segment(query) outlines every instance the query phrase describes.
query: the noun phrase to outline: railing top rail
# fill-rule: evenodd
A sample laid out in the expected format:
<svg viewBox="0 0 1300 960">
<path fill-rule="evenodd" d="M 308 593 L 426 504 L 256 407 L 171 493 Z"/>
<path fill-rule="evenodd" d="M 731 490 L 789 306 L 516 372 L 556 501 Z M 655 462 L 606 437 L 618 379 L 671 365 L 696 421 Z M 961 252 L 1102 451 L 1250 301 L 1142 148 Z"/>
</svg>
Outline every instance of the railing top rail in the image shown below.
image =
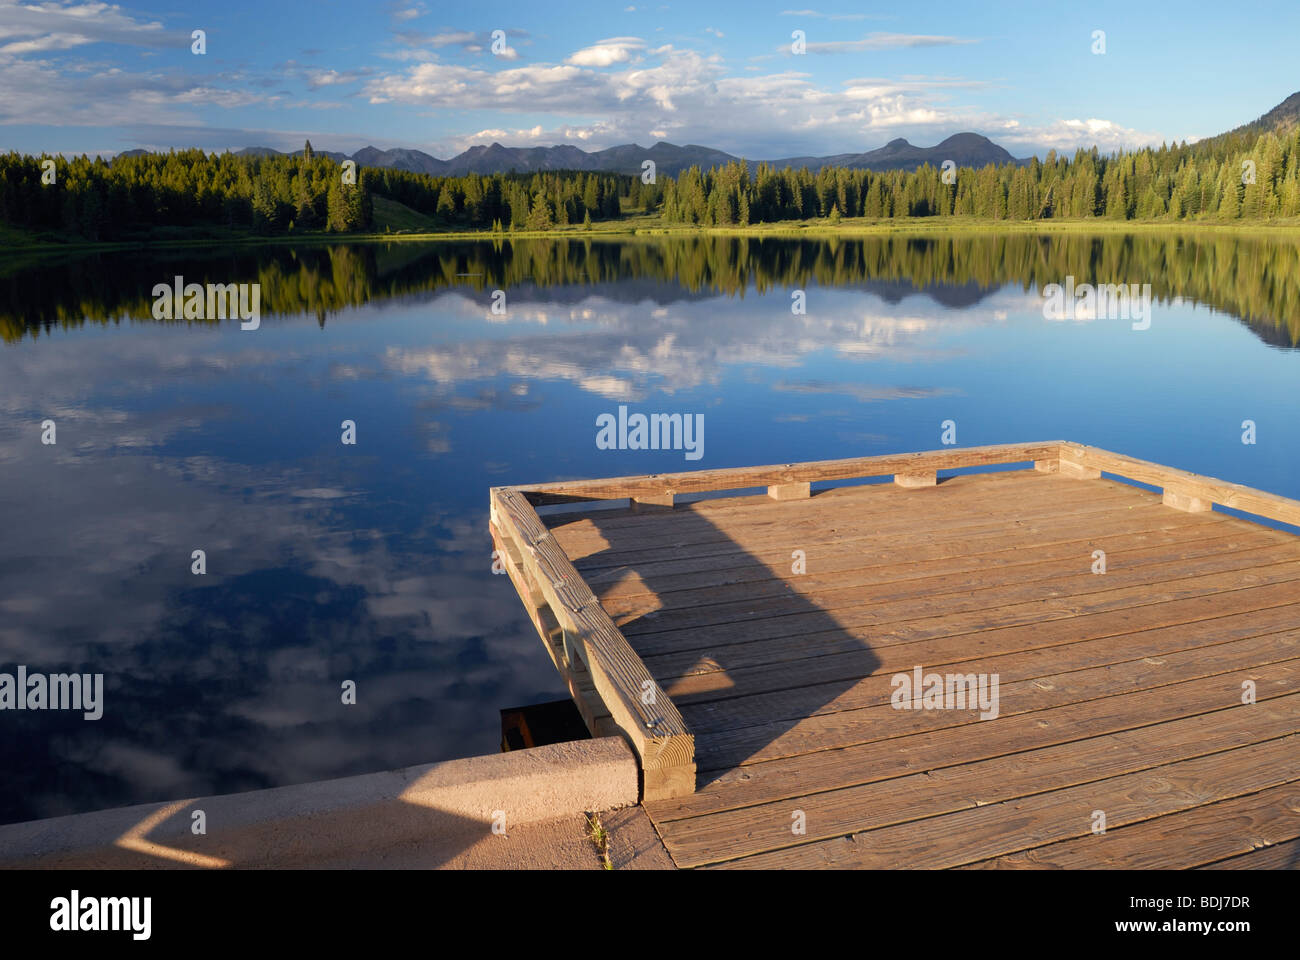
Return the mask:
<svg viewBox="0 0 1300 960">
<path fill-rule="evenodd" d="M 492 517 L 525 554 L 525 562 L 538 573 L 538 585 L 565 632 L 583 645 L 593 680 L 615 722 L 628 734 L 646 766 L 664 766 L 693 760 L 693 738 L 678 710 L 659 686 L 520 491 L 510 488 L 494 488 L 491 493 Z M 655 695 L 647 700 L 646 691 L 653 690 Z"/>
<path fill-rule="evenodd" d="M 1300 501 L 1246 486 L 1130 457 L 1110 451 L 1077 443 L 1065 442 L 1060 446 L 1062 459 L 1223 506 L 1300 527 Z"/>
<path fill-rule="evenodd" d="M 845 480 L 905 473 L 1057 459 L 1064 441 L 1049 441 L 960 448 L 823 461 L 706 470 L 589 480 L 572 480 L 512 486 L 535 504 L 584 499 L 594 500 L 663 495 L 698 493 L 805 482 Z"/>
</svg>

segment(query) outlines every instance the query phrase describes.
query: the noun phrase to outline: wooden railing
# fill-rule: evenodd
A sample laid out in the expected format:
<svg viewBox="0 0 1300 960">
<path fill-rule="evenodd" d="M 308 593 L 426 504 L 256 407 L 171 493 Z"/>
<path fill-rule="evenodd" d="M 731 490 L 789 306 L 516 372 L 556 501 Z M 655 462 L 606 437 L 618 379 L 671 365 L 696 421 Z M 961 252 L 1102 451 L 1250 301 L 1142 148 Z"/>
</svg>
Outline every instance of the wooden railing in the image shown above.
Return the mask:
<svg viewBox="0 0 1300 960">
<path fill-rule="evenodd" d="M 491 490 L 491 524 L 501 552 L 517 569 L 510 571 L 522 597 L 531 598 L 533 620 L 576 699 L 594 692 L 608 714 L 607 721 L 594 703 L 579 704 L 595 734 L 603 723 L 611 723 L 628 739 L 641 760 L 643 799 L 659 799 L 691 794 L 695 787 L 694 739 L 677 709 L 650 674 L 523 495 L 510 487 Z"/>
<path fill-rule="evenodd" d="M 1012 444 L 834 460 L 592 480 L 572 480 L 515 487 L 535 505 L 569 502 L 577 500 L 630 499 L 658 503 L 669 502 L 674 495 L 762 487 L 768 487 L 768 494 L 780 500 L 791 494 L 808 495 L 807 487 L 811 482 L 845 480 L 893 475 L 900 484 L 910 486 L 933 484 L 936 470 L 981 466 L 1058 460 L 1063 442 L 1054 441 L 1046 443 Z"/>
<path fill-rule="evenodd" d="M 1300 527 L 1300 501 L 1248 487 L 1125 456 L 1098 448 L 1067 442 L 1061 444 L 1059 459 L 1062 471 L 1085 477 L 1099 476 L 1105 472 L 1162 488 L 1164 504 L 1175 508 L 1195 512 L 1209 511 L 1215 504 Z"/>
</svg>

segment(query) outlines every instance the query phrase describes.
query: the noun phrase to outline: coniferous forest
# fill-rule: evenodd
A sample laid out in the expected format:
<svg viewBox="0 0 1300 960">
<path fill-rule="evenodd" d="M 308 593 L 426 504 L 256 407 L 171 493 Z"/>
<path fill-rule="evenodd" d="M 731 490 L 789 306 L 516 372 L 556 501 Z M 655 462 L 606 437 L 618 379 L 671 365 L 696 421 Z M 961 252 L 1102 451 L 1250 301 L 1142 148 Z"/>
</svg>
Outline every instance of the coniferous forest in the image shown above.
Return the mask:
<svg viewBox="0 0 1300 960">
<path fill-rule="evenodd" d="M 569 171 L 440 177 L 391 169 L 361 168 L 349 184 L 340 163 L 307 148 L 294 155 L 249 156 L 193 150 L 122 155 L 112 160 L 0 154 L 0 225 L 91 241 L 108 241 L 209 227 L 273 237 L 317 232 L 352 233 L 383 229 L 373 214 L 376 196 L 400 203 L 442 229 L 538 231 L 615 219 L 630 213 L 659 214 L 665 223 L 728 227 L 822 218 L 833 224 L 844 218 L 892 219 L 961 217 L 997 221 L 1104 218 L 1119 221 L 1263 221 L 1300 216 L 1300 128 L 1229 134 L 1196 144 L 1102 155 L 1095 150 L 977 169 L 959 168 L 950 184 L 935 166 L 883 172 L 826 167 L 816 171 L 737 162 L 705 171 L 695 167 L 648 185 L 631 175 Z"/>
<path fill-rule="evenodd" d="M 54 231 L 91 241 L 123 239 L 156 228 L 190 228 L 201 225 L 240 229 L 267 236 L 317 230 L 352 233 L 370 226 L 370 199 L 363 171 L 357 171 L 355 185 L 344 184 L 340 166 L 331 159 L 313 154 L 309 142 L 300 156 L 243 157 L 228 153 L 207 154 L 200 150 L 122 155 L 109 162 L 102 159 L 22 156 L 15 153 L 0 156 L 0 223 L 30 230 Z M 52 182 L 41 161 L 53 160 Z"/>
<path fill-rule="evenodd" d="M 82 240 L 105 241 L 133 238 L 142 232 L 208 226 L 271 236 L 287 236 L 320 231 L 343 233 L 364 232 L 374 228 L 373 198 L 380 195 L 402 204 L 450 229 L 512 228 L 537 230 L 619 217 L 624 202 L 637 209 L 657 208 L 661 191 L 630 176 L 582 173 L 506 174 L 444 178 L 389 169 L 365 168 L 355 171 L 355 184 L 344 183 L 344 168 L 333 159 L 313 153 L 309 142 L 299 155 L 251 156 L 208 154 L 198 150 L 124 155 L 113 160 L 25 156 L 14 153 L 0 155 L 0 224 L 33 231 L 51 231 Z M 53 161 L 52 177 L 46 173 L 46 160 Z"/>
<path fill-rule="evenodd" d="M 963 216 L 995 221 L 1097 218 L 1152 221 L 1235 220 L 1257 221 L 1300 216 L 1300 127 L 1284 133 L 1234 134 L 1193 146 L 1182 145 L 1103 156 L 1094 149 L 1067 158 L 1050 151 L 1044 161 L 957 169 L 954 184 L 943 183 L 940 169 L 927 165 L 914 172 L 849 170 L 840 168 L 778 170 L 760 163 L 751 176 L 746 165 L 735 163 L 703 173 L 694 167 L 664 185 L 663 216 L 667 221 L 711 225 L 742 225 L 814 218 L 865 217 L 875 219 Z"/>
</svg>

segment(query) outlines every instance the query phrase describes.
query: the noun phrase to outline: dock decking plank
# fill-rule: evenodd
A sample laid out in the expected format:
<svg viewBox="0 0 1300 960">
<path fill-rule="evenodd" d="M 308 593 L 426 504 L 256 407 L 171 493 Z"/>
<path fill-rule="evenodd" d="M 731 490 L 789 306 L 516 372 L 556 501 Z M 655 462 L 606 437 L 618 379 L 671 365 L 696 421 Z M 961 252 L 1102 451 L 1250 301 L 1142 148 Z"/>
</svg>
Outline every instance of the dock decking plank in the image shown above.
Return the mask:
<svg viewBox="0 0 1300 960">
<path fill-rule="evenodd" d="M 990 722 L 967 724 L 949 729 L 941 740 L 924 732 L 708 772 L 696 794 L 646 805 L 658 823 L 676 820 L 924 771 L 951 764 L 983 760 L 1012 753 L 1023 753 L 1080 738 L 1155 725 L 1188 716 L 1235 708 L 1236 702 L 1228 699 L 1240 691 L 1240 679 L 1248 676 L 1260 683 L 1260 700 L 1300 693 L 1300 660 L 1293 660 L 1156 688 L 1004 716 Z"/>
<path fill-rule="evenodd" d="M 677 593 L 765 581 L 828 577 L 835 574 L 884 568 L 897 573 L 899 579 L 931 573 L 962 572 L 986 565 L 1013 566 L 1028 562 L 1027 550 L 1044 560 L 1059 559 L 1102 548 L 1107 554 L 1157 543 L 1179 543 L 1228 535 L 1221 515 L 1196 515 L 1205 522 L 1168 523 L 1168 514 L 1151 512 L 1147 524 L 1139 523 L 1129 515 L 1110 522 L 1093 520 L 1075 527 L 1059 525 L 1049 534 L 1019 530 L 1009 535 L 918 543 L 905 547 L 882 545 L 878 538 L 843 539 L 834 544 L 821 544 L 809 555 L 809 573 L 792 574 L 791 552 L 780 548 L 754 552 L 749 561 L 732 567 L 693 557 L 585 572 L 584 577 L 603 602 L 629 597 L 658 596 L 668 602 Z"/>
<path fill-rule="evenodd" d="M 726 600 L 761 598 L 792 589 L 806 595 L 843 586 L 901 581 L 999 570 L 1009 577 L 1025 573 L 1013 568 L 1046 563 L 1074 563 L 1058 569 L 1091 568 L 1097 548 L 1106 552 L 1108 567 L 1125 565 L 1127 558 L 1166 545 L 1235 541 L 1245 544 L 1257 542 L 1217 525 L 1139 531 L 1131 530 L 1049 543 L 985 544 L 1002 548 L 975 553 L 966 546 L 961 554 L 903 561 L 884 559 L 873 550 L 853 549 L 834 557 L 817 550 L 812 557 L 812 569 L 801 573 L 792 573 L 789 552 L 775 564 L 752 565 L 746 569 L 716 569 L 708 575 L 693 574 L 661 576 L 600 586 L 596 593 L 608 610 L 622 614 L 633 612 L 636 604 L 656 602 L 663 608 L 685 607 L 718 598 Z"/>
<path fill-rule="evenodd" d="M 1300 838 L 1281 842 L 1230 858 L 1201 866 L 1197 869 L 1222 869 L 1227 870 L 1250 869 L 1260 870 L 1269 869 L 1300 869 Z"/>
<path fill-rule="evenodd" d="M 1101 835 L 1065 841 L 970 865 L 960 869 L 1014 869 L 1033 868 L 1076 869 L 1187 869 L 1247 855 L 1260 848 L 1266 849 L 1300 839 L 1300 780 L 1254 794 L 1198 807 L 1113 830 Z M 1294 851 L 1281 865 L 1300 866 Z M 1231 830 L 1224 830 L 1224 823 L 1232 823 Z"/>
<path fill-rule="evenodd" d="M 1004 652 L 1028 651 L 1064 643 L 1084 642 L 1129 634 L 1132 614 L 1129 610 L 1088 616 L 1037 631 L 1014 627 L 920 640 L 885 638 L 871 644 L 880 661 L 879 671 L 909 659 L 914 663 L 939 664 L 981 658 Z M 744 644 L 732 644 L 715 650 L 692 650 L 642 657 L 648 668 L 660 683 L 712 673 L 740 671 L 786 661 L 793 653 L 803 660 L 863 651 L 863 639 L 850 631 L 830 631 L 812 636 L 795 647 L 783 638 Z M 1279 627 L 1300 621 L 1295 609 L 1283 609 L 1295 602 L 1293 592 L 1284 586 L 1253 591 L 1237 591 L 1224 598 L 1225 606 L 1221 614 L 1212 609 L 1206 597 L 1163 605 L 1166 616 L 1133 633 L 1182 627 L 1193 638 L 1201 631 L 1224 627 L 1210 621 L 1225 620 L 1234 626 L 1248 626 L 1262 616 L 1268 624 Z"/>
<path fill-rule="evenodd" d="M 1300 724 L 1300 696 L 1293 695 L 1272 701 L 1162 723 L 1159 740 L 1152 740 L 1147 730 L 1113 733 L 998 758 L 935 769 L 875 783 L 852 786 L 658 825 L 661 835 L 679 866 L 698 866 L 883 828 L 898 824 L 1093 783 L 1265 741 L 1293 733 Z M 797 808 L 805 815 L 806 836 L 791 831 L 791 810 Z M 1077 814 L 1082 834 L 1089 835 L 1088 810 Z"/>
<path fill-rule="evenodd" d="M 552 527 L 553 534 L 576 564 L 591 570 L 632 560 L 639 563 L 676 555 L 689 546 L 696 556 L 726 556 L 768 545 L 819 544 L 818 536 L 830 529 L 837 520 L 877 538 L 905 542 L 939 536 L 945 539 L 958 532 L 997 532 L 1049 522 L 1055 524 L 1121 510 L 1129 512 L 1162 506 L 1158 498 L 1133 500 L 1126 494 L 1117 493 L 1096 498 L 1080 497 L 1066 504 L 1057 493 L 1042 498 L 1042 513 L 1035 513 L 1032 501 L 1024 504 L 1024 513 L 1009 518 L 1005 504 L 961 504 L 958 516 L 943 520 L 946 505 L 939 503 L 900 505 L 898 509 L 881 509 L 872 515 L 848 514 L 844 507 L 857 501 L 841 499 L 819 513 L 747 526 L 719 524 L 707 516 L 699 516 L 671 531 L 659 531 L 651 524 L 636 528 L 602 531 L 594 522 L 590 529 L 569 525 Z M 910 491 L 911 497 L 928 497 L 925 491 Z M 869 504 L 876 494 L 871 494 L 860 501 Z"/>
<path fill-rule="evenodd" d="M 1092 811 L 1103 810 L 1110 829 L 1296 781 L 1296 755 L 1300 739 L 1292 735 L 1100 781 L 881 828 L 852 839 L 841 837 L 718 863 L 723 868 L 835 867 L 884 868 L 935 868 L 952 867 L 1090 834 Z"/>
<path fill-rule="evenodd" d="M 680 708 L 848 680 L 855 681 L 855 700 L 876 695 L 886 702 L 892 689 L 891 677 L 920 665 L 931 671 L 998 674 L 1001 684 L 1132 660 L 1135 656 L 1156 657 L 1230 641 L 1238 625 L 1213 622 L 1171 631 L 1153 631 L 1023 649 L 1003 650 L 976 657 L 960 637 L 948 645 L 944 653 L 923 658 L 907 645 L 740 668 L 728 663 L 727 669 L 673 679 L 655 678 Z M 1248 625 L 1244 628 L 1253 637 L 1258 629 Z M 1285 612 L 1294 624 L 1295 608 Z M 1275 624 L 1285 622 L 1285 617 L 1275 617 Z"/>
<path fill-rule="evenodd" d="M 886 691 L 859 691 L 860 683 L 849 687 L 830 685 L 830 691 L 801 688 L 681 708 L 689 727 L 708 737 L 705 748 L 697 750 L 697 764 L 702 770 L 846 745 L 921 730 L 935 730 L 977 721 L 965 711 L 895 710 Z M 1002 685 L 1000 715 L 1064 704 L 1106 695 L 1108 691 L 1129 692 L 1226 672 L 1243 662 L 1249 667 L 1290 659 L 1300 654 L 1300 637 L 1293 631 L 1167 654 L 1059 673 Z M 774 723 L 782 727 L 779 737 L 771 735 Z"/>
<path fill-rule="evenodd" d="M 1238 536 L 1196 545 L 1161 545 L 1131 552 L 1127 563 L 1113 562 L 1108 555 L 1106 574 L 1092 573 L 1093 556 L 1087 551 L 1065 560 L 1033 562 L 1013 568 L 978 569 L 964 574 L 945 574 L 899 579 L 887 571 L 844 575 L 842 584 L 808 588 L 794 581 L 785 582 L 762 596 L 749 589 L 715 588 L 669 606 L 656 605 L 653 599 L 632 604 L 613 602 L 604 604 L 614 621 L 626 625 L 625 634 L 636 635 L 663 630 L 682 630 L 779 617 L 804 611 L 811 603 L 819 612 L 837 615 L 843 610 L 869 605 L 879 608 L 903 601 L 938 601 L 948 606 L 957 595 L 977 603 L 987 598 L 1024 598 L 1077 596 L 1103 592 L 1121 587 L 1179 581 L 1198 574 L 1265 566 L 1273 562 L 1300 561 L 1300 545 L 1258 541 Z"/>
<path fill-rule="evenodd" d="M 942 600 L 905 601 L 882 607 L 859 606 L 840 609 L 833 618 L 815 610 L 739 623 L 721 624 L 706 630 L 691 629 L 624 631 L 630 644 L 642 658 L 676 650 L 705 648 L 766 639 L 789 638 L 796 640 L 814 632 L 825 632 L 833 622 L 838 630 L 878 643 L 890 638 L 899 643 L 978 631 L 1039 624 L 1117 610 L 1145 611 L 1156 622 L 1164 611 L 1156 609 L 1164 604 L 1277 584 L 1291 584 L 1292 596 L 1299 595 L 1300 561 L 1289 560 L 1262 566 L 1250 566 L 1219 573 L 1209 573 L 1151 584 L 1054 597 L 1026 597 L 1024 588 L 1007 588 L 998 593 L 987 591 L 978 600 L 968 601 L 960 611 L 948 611 Z M 1134 620 L 1144 619 L 1140 611 Z"/>
<path fill-rule="evenodd" d="M 627 539 L 648 535 L 668 538 L 690 530 L 706 519 L 712 527 L 744 531 L 757 531 L 843 512 L 847 505 L 877 521 L 897 521 L 911 516 L 934 520 L 941 505 L 945 512 L 960 510 L 949 522 L 975 517 L 967 508 L 978 508 L 991 516 L 1009 497 L 1028 512 L 1037 506 L 1039 513 L 1054 504 L 1056 509 L 1125 500 L 1134 487 L 1114 481 L 1103 481 L 1097 489 L 1083 489 L 1073 480 L 1022 471 L 1006 473 L 967 475 L 949 478 L 931 489 L 909 490 L 886 484 L 868 484 L 828 489 L 801 500 L 775 501 L 766 497 L 745 496 L 676 505 L 672 511 L 618 511 L 607 509 L 546 515 L 547 524 L 562 538 L 572 538 L 577 546 L 585 536 L 616 534 Z M 1158 502 L 1160 496 L 1143 491 Z"/>
</svg>

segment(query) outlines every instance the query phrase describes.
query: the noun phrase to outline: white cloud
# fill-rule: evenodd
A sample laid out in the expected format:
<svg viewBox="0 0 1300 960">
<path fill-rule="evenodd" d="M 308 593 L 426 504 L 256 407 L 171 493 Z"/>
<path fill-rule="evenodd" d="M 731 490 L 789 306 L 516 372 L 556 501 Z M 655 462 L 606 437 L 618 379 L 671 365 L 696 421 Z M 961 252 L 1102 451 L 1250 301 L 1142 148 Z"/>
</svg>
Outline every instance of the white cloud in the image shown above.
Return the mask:
<svg viewBox="0 0 1300 960">
<path fill-rule="evenodd" d="M 809 18 L 826 19 L 837 21 L 845 21 L 871 19 L 889 19 L 888 17 L 878 16 L 872 16 L 865 14 L 830 14 L 808 9 L 801 10 L 785 10 L 780 13 L 784 16 L 796 16 Z"/>
<path fill-rule="evenodd" d="M 548 129 L 538 125 L 528 128 L 487 128 L 465 135 L 447 139 L 438 147 L 442 155 L 452 155 L 460 153 L 472 146 L 496 142 L 502 142 L 517 146 L 551 145 L 557 143 L 579 143 L 588 149 L 599 149 L 595 141 L 606 141 L 612 136 L 610 124 L 598 122 L 588 125 L 564 124 Z M 657 132 L 651 134 L 659 136 Z"/>
<path fill-rule="evenodd" d="M 977 39 L 940 35 L 924 35 L 875 32 L 857 40 L 809 42 L 805 46 L 808 53 L 839 53 L 869 50 L 961 45 L 976 43 Z M 790 53 L 789 44 L 784 44 L 777 49 Z"/>
<path fill-rule="evenodd" d="M 139 102 L 169 103 L 193 105 L 197 104 L 210 105 L 232 108 L 263 102 L 266 98 L 246 91 L 225 89 L 197 85 L 185 90 L 169 94 L 160 92 L 154 98 L 147 92 L 136 92 L 135 99 Z"/>
<path fill-rule="evenodd" d="M 1096 147 L 1104 153 L 1124 149 L 1135 149 L 1147 146 L 1158 146 L 1171 138 L 1153 131 L 1143 131 L 1123 126 L 1113 121 L 1095 118 L 1083 119 L 1060 119 L 1039 125 L 1024 125 L 1014 119 L 1001 121 L 1002 132 L 998 133 L 992 123 L 988 128 L 989 137 L 1009 148 L 1020 146 L 1035 149 L 1055 148 L 1059 152 Z"/>
<path fill-rule="evenodd" d="M 46 59 L 0 58 L 0 123 L 50 125 L 120 126 L 139 123 L 180 124 L 194 122 L 197 118 L 188 110 L 203 104 L 230 108 L 268 101 L 264 95 L 223 82 L 217 77 L 200 77 L 170 72 L 152 71 L 136 72 L 90 64 L 80 64 L 66 69 Z"/>
<path fill-rule="evenodd" d="M 0 39 L 7 41 L 0 54 L 10 56 L 64 49 L 92 43 L 110 43 L 153 46 L 189 44 L 189 32 L 166 31 L 160 22 L 138 20 L 122 12 L 120 6 L 99 2 L 56 2 L 20 3 L 15 0 L 0 0 Z"/>
<path fill-rule="evenodd" d="M 465 52 L 476 54 L 481 53 L 493 44 L 492 31 L 475 32 L 462 30 L 446 30 L 438 33 L 428 33 L 417 31 L 398 31 L 393 34 L 398 40 L 410 47 L 431 47 L 435 49 L 458 46 Z M 513 47 L 507 45 L 494 55 L 510 62 L 519 58 L 518 51 Z M 517 40 L 523 39 L 525 44 L 529 42 L 527 31 L 512 29 L 503 31 L 506 35 Z M 392 59 L 419 59 L 419 57 L 404 57 L 399 55 L 383 54 Z"/>
<path fill-rule="evenodd" d="M 331 69 L 327 70 L 307 70 L 304 74 L 309 89 L 313 90 L 328 86 L 332 86 L 352 83 L 370 74 L 371 70 L 357 70 L 341 71 Z"/>
<path fill-rule="evenodd" d="M 416 2 L 408 5 L 394 4 L 391 9 L 391 15 L 394 20 L 399 22 L 403 22 L 419 18 L 427 13 L 427 9 L 423 3 Z"/>
<path fill-rule="evenodd" d="M 52 33 L 32 39 L 16 41 L 0 46 L 0 55 L 19 55 L 27 53 L 68 49 L 93 42 L 91 38 L 80 34 L 58 33 Z"/>
<path fill-rule="evenodd" d="M 370 79 L 362 90 L 372 102 L 407 104 L 421 107 L 554 115 L 558 122 L 540 134 L 534 129 L 513 132 L 518 143 L 539 144 L 579 140 L 593 148 L 640 141 L 649 131 L 657 139 L 702 143 L 754 157 L 772 158 L 871 149 L 903 131 L 931 144 L 962 130 L 1015 131 L 1019 143 L 1038 144 L 1037 129 L 1006 126 L 1008 118 L 947 103 L 945 98 L 955 91 L 980 88 L 987 84 L 962 78 L 909 76 L 901 80 L 859 78 L 836 90 L 818 86 L 808 74 L 792 70 L 753 76 L 729 76 L 722 58 L 666 45 L 645 53 L 653 59 L 610 70 L 568 64 L 536 64 L 493 71 L 481 67 L 427 62 Z M 457 151 L 478 141 L 471 136 L 447 138 L 442 145 Z M 626 44 L 630 37 L 602 42 L 607 48 Z M 1074 142 L 1077 132 L 1063 127 L 1058 131 Z M 498 134 L 490 138 L 510 142 Z"/>
<path fill-rule="evenodd" d="M 898 135 L 928 147 L 957 132 L 980 131 L 1019 157 L 1054 147 L 1060 151 L 1095 145 L 1104 150 L 1158 144 L 1168 136 L 1128 128 L 1107 119 L 1037 121 L 973 108 L 951 99 L 964 91 L 989 89 L 993 82 L 948 76 L 857 77 L 834 89 L 819 85 L 808 73 L 793 70 L 730 76 L 722 58 L 666 45 L 643 51 L 640 59 L 613 69 L 541 64 L 497 70 L 432 63 L 373 78 L 363 90 L 372 100 L 437 108 L 476 109 L 512 114 L 552 114 L 557 122 L 515 130 L 497 129 L 489 139 L 472 135 L 448 137 L 440 145 L 444 156 L 490 140 L 525 145 L 576 142 L 591 150 L 646 138 L 702 143 L 752 158 L 773 159 L 871 149 Z M 636 38 L 611 38 L 596 46 L 618 46 Z"/>
<path fill-rule="evenodd" d="M 477 42 L 479 38 L 476 33 L 465 31 L 451 31 L 432 35 L 424 35 L 423 44 L 435 47 L 442 47 L 452 45 L 463 45 Z"/>
<path fill-rule="evenodd" d="M 567 58 L 566 62 L 572 65 L 594 67 L 606 67 L 618 63 L 626 62 L 646 46 L 638 37 L 617 37 L 600 41 L 596 44 L 579 50 Z"/>
</svg>

